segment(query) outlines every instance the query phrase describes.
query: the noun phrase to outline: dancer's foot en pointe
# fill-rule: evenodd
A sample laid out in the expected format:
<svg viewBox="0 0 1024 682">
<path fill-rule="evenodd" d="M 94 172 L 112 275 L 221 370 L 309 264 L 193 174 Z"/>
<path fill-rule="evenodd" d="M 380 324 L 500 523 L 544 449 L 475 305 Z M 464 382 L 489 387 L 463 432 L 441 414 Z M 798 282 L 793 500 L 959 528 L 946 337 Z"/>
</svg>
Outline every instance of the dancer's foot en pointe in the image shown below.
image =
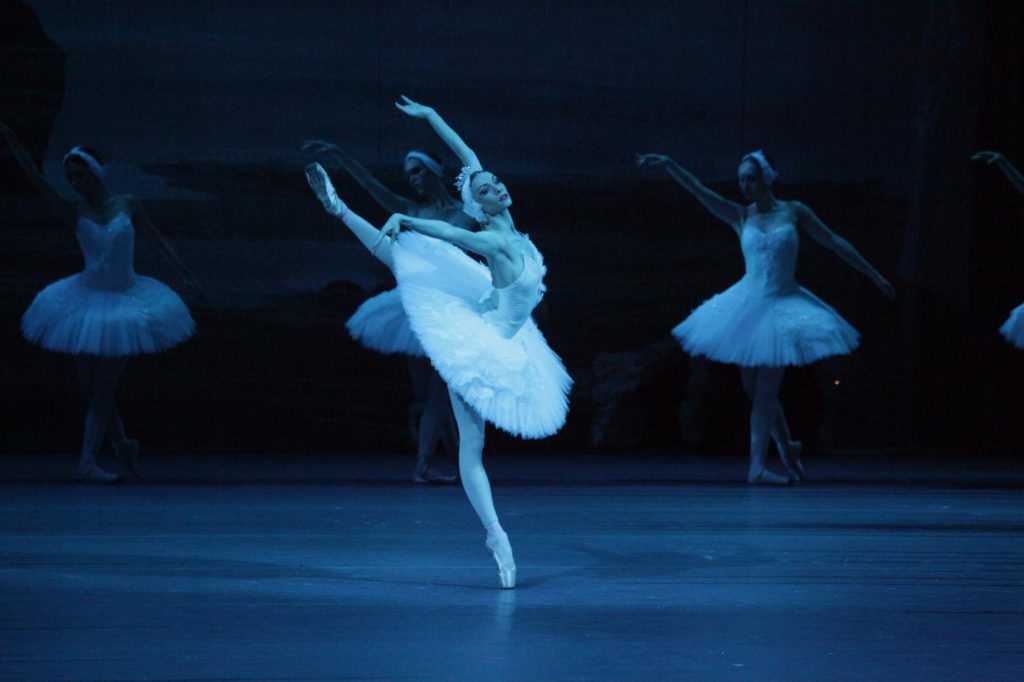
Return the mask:
<svg viewBox="0 0 1024 682">
<path fill-rule="evenodd" d="M 797 482 L 802 482 L 806 481 L 806 473 L 801 460 L 802 449 L 803 447 L 801 441 L 795 441 L 789 440 L 784 447 L 779 447 L 779 451 L 780 457 L 788 473 L 792 479 Z"/>
<path fill-rule="evenodd" d="M 485 544 L 487 551 L 495 562 L 500 585 L 504 589 L 511 589 L 515 587 L 517 571 L 507 534 L 499 528 L 495 531 L 489 531 Z"/>
</svg>

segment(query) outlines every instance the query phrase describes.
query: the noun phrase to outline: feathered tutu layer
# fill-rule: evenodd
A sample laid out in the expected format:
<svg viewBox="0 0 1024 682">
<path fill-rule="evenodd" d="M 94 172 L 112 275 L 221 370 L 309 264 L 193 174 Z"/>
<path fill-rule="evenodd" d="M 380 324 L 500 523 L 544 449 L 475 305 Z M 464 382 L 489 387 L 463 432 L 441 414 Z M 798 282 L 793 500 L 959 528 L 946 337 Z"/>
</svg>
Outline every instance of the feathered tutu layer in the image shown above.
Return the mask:
<svg viewBox="0 0 1024 682">
<path fill-rule="evenodd" d="M 1024 304 L 1023 304 L 1012 310 L 1010 315 L 1006 322 L 1001 326 L 999 331 L 1003 335 L 1005 339 L 1017 348 L 1024 349 Z"/>
<path fill-rule="evenodd" d="M 397 289 L 391 289 L 366 300 L 346 322 L 346 328 L 354 339 L 367 348 L 385 354 L 397 353 L 419 357 L 425 356 L 424 350 L 411 329 L 408 318 L 402 305 L 401 297 Z"/>
<path fill-rule="evenodd" d="M 851 353 L 859 344 L 859 333 L 833 309 L 801 286 L 784 295 L 764 296 L 749 279 L 744 278 L 728 289 L 708 299 L 671 331 L 687 353 L 705 356 L 715 361 L 743 366 L 772 366 L 805 365 L 825 357 Z"/>
<path fill-rule="evenodd" d="M 26 339 L 49 350 L 76 355 L 81 354 L 112 357 L 161 352 L 189 338 L 195 332 L 195 324 L 183 300 L 169 287 L 150 277 L 135 275 L 133 284 L 126 289 L 114 291 L 91 288 L 83 284 L 81 272 L 49 285 L 38 294 L 22 317 L 21 328 Z"/>
<path fill-rule="evenodd" d="M 434 366 L 449 387 L 485 419 L 505 431 L 524 438 L 542 438 L 556 433 L 565 422 L 568 409 L 568 394 L 572 381 L 559 358 L 550 348 L 535 323 L 529 318 L 511 338 L 504 338 L 488 320 L 492 290 L 490 270 L 450 244 L 415 233 L 402 233 L 392 253 L 401 297 L 412 328 Z"/>
</svg>

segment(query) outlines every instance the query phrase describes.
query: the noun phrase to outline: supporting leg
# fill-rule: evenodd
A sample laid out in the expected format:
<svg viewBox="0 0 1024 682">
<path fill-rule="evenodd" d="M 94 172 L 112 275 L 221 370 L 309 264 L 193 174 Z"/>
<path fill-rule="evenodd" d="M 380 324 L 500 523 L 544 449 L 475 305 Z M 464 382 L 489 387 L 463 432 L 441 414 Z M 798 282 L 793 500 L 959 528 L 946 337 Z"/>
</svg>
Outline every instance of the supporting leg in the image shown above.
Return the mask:
<svg viewBox="0 0 1024 682">
<path fill-rule="evenodd" d="M 503 588 L 511 588 L 515 586 L 516 569 L 510 544 L 507 535 L 501 527 L 493 502 L 490 484 L 482 462 L 484 439 L 484 422 L 480 415 L 453 392 L 449 393 L 459 433 L 459 466 L 463 487 L 470 502 L 487 532 L 486 548 L 496 563 L 500 583 Z"/>
<path fill-rule="evenodd" d="M 81 455 L 77 469 L 78 476 L 85 480 L 101 482 L 115 482 L 119 477 L 96 466 L 96 459 L 103 438 L 111 427 L 112 420 L 116 412 L 115 396 L 117 384 L 126 362 L 124 358 L 106 358 L 79 356 L 77 362 L 79 375 L 83 391 L 88 401 Z"/>
<path fill-rule="evenodd" d="M 778 404 L 776 417 L 772 424 L 771 437 L 786 469 L 792 478 L 799 481 L 804 480 L 805 475 L 800 456 L 802 449 L 802 443 L 793 440 L 783 408 L 776 398 Z M 753 403 L 759 374 L 761 368 L 751 367 L 740 367 L 741 379 L 744 390 Z"/>
<path fill-rule="evenodd" d="M 752 382 L 752 407 L 750 423 L 750 465 L 748 473 L 748 482 L 755 484 L 789 484 L 791 479 L 768 470 L 765 463 L 769 442 L 781 408 L 778 399 L 778 392 L 784 372 L 783 367 L 757 367 Z"/>
</svg>

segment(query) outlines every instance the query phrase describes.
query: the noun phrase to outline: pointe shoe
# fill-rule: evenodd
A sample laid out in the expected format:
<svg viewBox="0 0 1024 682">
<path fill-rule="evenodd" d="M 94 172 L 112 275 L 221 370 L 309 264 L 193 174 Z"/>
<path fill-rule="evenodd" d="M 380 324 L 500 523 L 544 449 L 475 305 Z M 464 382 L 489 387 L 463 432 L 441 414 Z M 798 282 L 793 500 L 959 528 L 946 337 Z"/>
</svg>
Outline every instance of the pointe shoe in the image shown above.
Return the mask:
<svg viewBox="0 0 1024 682">
<path fill-rule="evenodd" d="M 116 456 L 121 463 L 130 473 L 133 478 L 139 478 L 139 471 L 138 460 L 140 447 L 138 441 L 133 439 L 125 439 L 122 443 L 113 445 Z"/>
<path fill-rule="evenodd" d="M 499 536 L 488 536 L 485 545 L 487 551 L 495 562 L 501 589 L 511 589 L 515 587 L 517 570 L 513 559 L 511 547 L 508 541 L 507 534 L 503 533 Z"/>
<path fill-rule="evenodd" d="M 783 476 L 775 473 L 765 467 L 763 467 L 758 470 L 751 469 L 748 475 L 748 484 L 755 485 L 764 485 L 787 486 L 792 485 L 793 479 L 788 476 Z"/>
<path fill-rule="evenodd" d="M 459 478 L 455 475 L 446 473 L 424 464 L 416 467 L 413 477 L 413 482 L 419 484 L 449 485 L 457 482 Z"/>
<path fill-rule="evenodd" d="M 76 470 L 76 475 L 78 479 L 84 482 L 103 483 L 117 483 L 121 478 L 116 474 L 105 471 L 94 464 L 90 464 L 84 466 L 80 465 Z"/>
<path fill-rule="evenodd" d="M 780 449 L 780 457 L 789 475 L 797 482 L 802 482 L 806 481 L 806 473 L 800 457 L 803 447 L 801 441 L 789 441 L 785 450 Z"/>
</svg>

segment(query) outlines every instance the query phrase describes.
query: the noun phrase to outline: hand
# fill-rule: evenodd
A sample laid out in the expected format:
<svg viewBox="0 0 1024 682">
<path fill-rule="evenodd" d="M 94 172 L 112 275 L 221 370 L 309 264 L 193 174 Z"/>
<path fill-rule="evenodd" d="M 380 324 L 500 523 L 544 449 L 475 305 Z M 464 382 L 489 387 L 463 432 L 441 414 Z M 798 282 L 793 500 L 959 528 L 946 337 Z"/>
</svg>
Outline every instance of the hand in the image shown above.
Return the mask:
<svg viewBox="0 0 1024 682">
<path fill-rule="evenodd" d="M 980 161 L 989 164 L 997 163 L 1005 158 L 1001 153 L 994 151 L 980 151 L 972 155 L 971 160 L 976 161 Z"/>
<path fill-rule="evenodd" d="M 408 219 L 405 215 L 396 213 L 389 217 L 385 224 L 381 229 L 382 238 L 389 238 L 393 242 L 400 232 L 401 231 L 402 223 Z"/>
<path fill-rule="evenodd" d="M 406 96 L 401 94 L 402 102 L 396 102 L 395 104 L 398 109 L 410 116 L 421 119 L 425 118 L 434 112 L 433 108 L 415 102 Z"/>
<path fill-rule="evenodd" d="M 880 275 L 875 283 L 881 290 L 884 296 L 890 301 L 894 301 L 896 296 L 894 288 L 890 282 Z"/>
<path fill-rule="evenodd" d="M 305 172 L 308 183 L 327 212 L 339 218 L 343 218 L 348 209 L 338 196 L 328 175 L 320 164 L 315 162 L 305 166 Z"/>
<path fill-rule="evenodd" d="M 649 153 L 647 154 L 636 154 L 635 164 L 639 167 L 646 165 L 654 167 L 662 166 L 672 162 L 671 158 L 665 155 Z"/>
</svg>

